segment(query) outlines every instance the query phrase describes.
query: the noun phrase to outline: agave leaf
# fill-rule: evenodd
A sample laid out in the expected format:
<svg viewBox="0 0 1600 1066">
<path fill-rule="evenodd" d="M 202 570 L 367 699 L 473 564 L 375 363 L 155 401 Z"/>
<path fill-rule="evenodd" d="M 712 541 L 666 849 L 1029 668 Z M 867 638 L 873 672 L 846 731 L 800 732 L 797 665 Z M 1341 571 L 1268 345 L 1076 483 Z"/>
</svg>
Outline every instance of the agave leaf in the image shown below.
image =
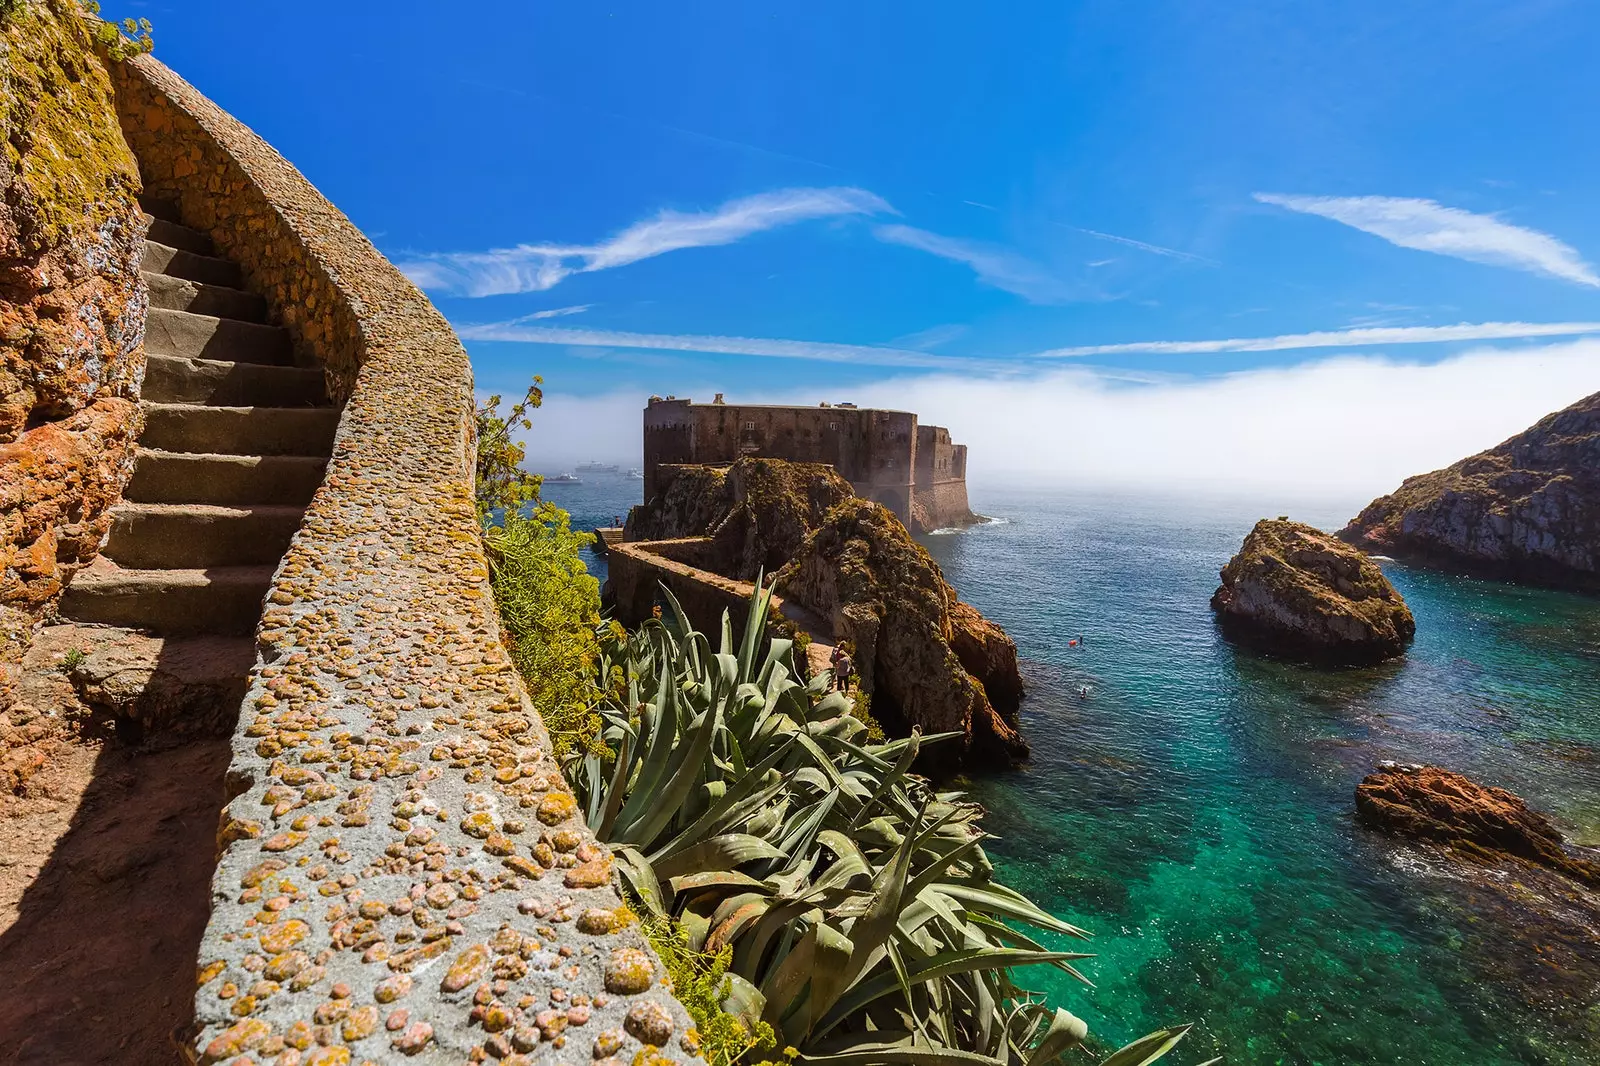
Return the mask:
<svg viewBox="0 0 1600 1066">
<path fill-rule="evenodd" d="M 695 786 L 715 735 L 715 709 L 707 711 L 689 727 L 689 743 L 681 746 L 682 754 L 674 759 L 676 768 L 671 777 L 653 799 L 653 807 L 644 812 L 639 820 L 622 830 L 631 841 L 649 846 L 679 812 Z"/>
<path fill-rule="evenodd" d="M 1026 1066 L 1047 1066 L 1068 1050 L 1080 1044 L 1087 1035 L 1088 1027 L 1086 1023 L 1064 1009 L 1057 1009 L 1046 1031 L 1029 1056 Z"/>
<path fill-rule="evenodd" d="M 757 890 L 770 894 L 771 890 L 766 883 L 739 871 L 707 871 L 668 878 L 669 888 L 674 895 L 686 894 L 709 888 L 727 888 L 732 887 Z"/>
<path fill-rule="evenodd" d="M 1071 957 L 1067 952 L 1032 952 L 1019 949 L 978 947 L 950 950 L 909 964 L 904 983 L 919 984 L 958 974 L 1053 962 Z M 854 1013 L 880 997 L 893 993 L 902 982 L 899 974 L 890 972 L 877 974 L 853 987 L 837 1002 L 818 1026 L 817 1032 L 821 1036 Z"/>
<path fill-rule="evenodd" d="M 1085 939 L 1091 939 L 1090 933 L 1063 921 L 1037 907 L 1023 897 L 998 885 L 979 886 L 941 881 L 940 891 L 961 903 L 1008 917 L 1048 930 Z"/>
<path fill-rule="evenodd" d="M 1183 1025 L 1174 1028 L 1158 1030 L 1142 1037 L 1123 1047 L 1102 1061 L 1098 1066 L 1146 1066 L 1162 1058 L 1184 1038 L 1193 1026 Z"/>
<path fill-rule="evenodd" d="M 837 1042 L 837 1050 L 804 1051 L 795 1061 L 806 1066 L 878 1066 L 882 1064 L 913 1066 L 1005 1066 L 1004 1060 L 968 1051 L 916 1042 L 913 1034 L 887 1031 L 853 1035 Z"/>
<path fill-rule="evenodd" d="M 648 860 L 634 848 L 627 846 L 614 846 L 613 853 L 617 870 L 628 888 L 648 913 L 658 916 L 664 915 L 668 912 L 660 893 L 656 876 Z"/>
<path fill-rule="evenodd" d="M 753 1031 L 765 1008 L 766 1002 L 759 989 L 738 974 L 730 972 L 726 974 L 727 992 L 721 1004 L 723 1010 L 738 1017 L 748 1031 Z"/>
<path fill-rule="evenodd" d="M 640 843 L 628 830 L 655 804 L 657 788 L 667 770 L 679 728 L 676 690 L 663 663 L 660 668 L 656 688 L 657 702 L 646 704 L 641 714 L 640 733 L 649 738 L 649 747 L 630 794 L 613 824 L 613 840 L 624 843 Z"/>
<path fill-rule="evenodd" d="M 730 833 L 707 838 L 666 858 L 656 859 L 653 864 L 658 877 L 669 878 L 685 873 L 733 870 L 745 863 L 759 860 L 786 857 L 786 851 L 769 843 L 761 838 L 741 833 Z"/>
</svg>

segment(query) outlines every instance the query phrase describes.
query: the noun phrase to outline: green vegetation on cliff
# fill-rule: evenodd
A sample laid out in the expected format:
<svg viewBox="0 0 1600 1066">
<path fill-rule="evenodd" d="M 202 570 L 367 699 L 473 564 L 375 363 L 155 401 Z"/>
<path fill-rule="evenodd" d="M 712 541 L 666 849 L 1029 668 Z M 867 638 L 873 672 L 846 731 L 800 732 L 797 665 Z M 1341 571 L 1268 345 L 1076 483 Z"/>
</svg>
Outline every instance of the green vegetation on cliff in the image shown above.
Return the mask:
<svg viewBox="0 0 1600 1066">
<path fill-rule="evenodd" d="M 505 643 L 531 697 L 548 730 L 557 756 L 592 746 L 601 722 L 592 707 L 601 695 L 598 683 L 600 605 L 598 582 L 588 574 L 579 552 L 593 540 L 592 535 L 572 530 L 568 513 L 551 503 L 539 501 L 540 478 L 522 470 L 525 451 L 512 435 L 515 427 L 531 428 L 528 412 L 541 404 L 538 377 L 524 398 L 502 415 L 499 396 L 494 396 L 477 410 L 476 503 L 485 526 L 484 544 Z"/>
</svg>

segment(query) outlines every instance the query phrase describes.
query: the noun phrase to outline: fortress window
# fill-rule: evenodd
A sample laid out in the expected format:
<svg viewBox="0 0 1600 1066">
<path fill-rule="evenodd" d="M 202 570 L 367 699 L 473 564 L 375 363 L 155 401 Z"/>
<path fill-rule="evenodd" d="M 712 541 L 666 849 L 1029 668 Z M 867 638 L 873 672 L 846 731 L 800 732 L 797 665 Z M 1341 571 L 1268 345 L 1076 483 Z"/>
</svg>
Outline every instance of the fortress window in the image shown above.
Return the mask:
<svg viewBox="0 0 1600 1066">
<path fill-rule="evenodd" d="M 829 422 L 829 430 L 837 431 L 839 427 L 839 422 Z"/>
<path fill-rule="evenodd" d="M 753 431 L 755 428 L 755 423 L 752 421 L 747 421 L 744 425 L 745 431 Z"/>
</svg>

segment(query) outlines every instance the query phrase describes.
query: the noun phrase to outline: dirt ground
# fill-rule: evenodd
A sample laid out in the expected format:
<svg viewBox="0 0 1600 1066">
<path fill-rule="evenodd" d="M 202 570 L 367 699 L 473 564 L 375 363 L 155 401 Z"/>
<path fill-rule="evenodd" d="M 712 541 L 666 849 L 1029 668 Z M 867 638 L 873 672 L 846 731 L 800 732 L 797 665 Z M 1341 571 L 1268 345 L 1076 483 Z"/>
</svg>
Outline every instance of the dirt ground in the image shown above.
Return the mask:
<svg viewBox="0 0 1600 1066">
<path fill-rule="evenodd" d="M 0 1064 L 174 1063 L 184 1061 L 172 1036 L 190 1025 L 198 943 L 207 918 L 215 833 L 229 748 L 227 740 L 206 738 L 165 745 L 136 745 L 79 703 L 59 666 L 60 648 L 38 648 L 0 713 Z"/>
</svg>

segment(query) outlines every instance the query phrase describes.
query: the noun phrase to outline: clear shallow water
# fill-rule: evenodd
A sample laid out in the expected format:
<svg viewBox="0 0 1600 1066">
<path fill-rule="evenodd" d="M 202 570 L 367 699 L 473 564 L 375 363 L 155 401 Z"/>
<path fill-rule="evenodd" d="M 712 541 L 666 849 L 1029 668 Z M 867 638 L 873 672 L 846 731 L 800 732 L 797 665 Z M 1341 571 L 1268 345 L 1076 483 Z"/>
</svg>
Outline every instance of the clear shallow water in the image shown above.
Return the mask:
<svg viewBox="0 0 1600 1066">
<path fill-rule="evenodd" d="M 970 782 L 998 839 L 989 850 L 1004 877 L 1054 912 L 1095 932 L 1092 991 L 1061 975 L 1028 975 L 1110 1041 L 1183 1020 L 1201 1023 L 1182 1062 L 1225 1053 L 1230 1063 L 1405 1064 L 1600 1062 L 1590 1026 L 1525 1003 L 1520 974 L 1503 973 L 1499 953 L 1528 953 L 1526 944 L 1494 945 L 1494 932 L 1442 882 L 1396 865 L 1396 849 L 1353 825 L 1353 788 L 1379 758 L 1437 762 L 1515 791 L 1554 816 L 1575 840 L 1600 844 L 1600 601 L 1386 566 L 1416 615 L 1419 639 L 1403 662 L 1329 673 L 1237 652 L 1216 634 L 1207 605 L 1220 569 L 1256 519 L 1282 508 L 1015 492 L 975 494 L 974 506 L 1007 521 L 927 542 L 955 588 L 1015 637 L 1033 685 L 1022 715 L 1035 758 L 1025 770 Z M 1301 508 L 1291 516 L 1335 529 L 1348 515 Z M 1081 631 L 1088 638 L 1082 650 L 1066 646 Z"/>
<path fill-rule="evenodd" d="M 1175 1063 L 1225 1054 L 1231 1064 L 1597 1064 L 1600 1016 L 1566 989 L 1529 1004 L 1542 964 L 1528 945 L 1455 887 L 1352 823 L 1353 787 L 1377 760 L 1434 761 L 1520 793 L 1578 841 L 1600 845 L 1600 601 L 1387 566 L 1417 616 L 1418 640 L 1404 661 L 1366 670 L 1316 671 L 1236 651 L 1216 634 L 1207 605 L 1220 569 L 1256 519 L 1282 506 L 974 490 L 974 506 L 1005 521 L 925 541 L 960 594 L 1004 626 L 1018 643 L 1031 687 L 1022 715 L 1034 758 L 1025 770 L 967 782 L 989 811 L 990 853 L 1005 879 L 1066 919 L 1094 931 L 1093 990 L 1043 968 L 1025 975 L 1054 1001 L 1086 1018 L 1096 1036 L 1115 1043 L 1181 1020 L 1200 1024 Z M 638 483 L 616 480 L 547 490 L 586 529 L 637 503 Z M 1349 506 L 1291 509 L 1291 516 L 1331 529 L 1348 518 Z"/>
</svg>

